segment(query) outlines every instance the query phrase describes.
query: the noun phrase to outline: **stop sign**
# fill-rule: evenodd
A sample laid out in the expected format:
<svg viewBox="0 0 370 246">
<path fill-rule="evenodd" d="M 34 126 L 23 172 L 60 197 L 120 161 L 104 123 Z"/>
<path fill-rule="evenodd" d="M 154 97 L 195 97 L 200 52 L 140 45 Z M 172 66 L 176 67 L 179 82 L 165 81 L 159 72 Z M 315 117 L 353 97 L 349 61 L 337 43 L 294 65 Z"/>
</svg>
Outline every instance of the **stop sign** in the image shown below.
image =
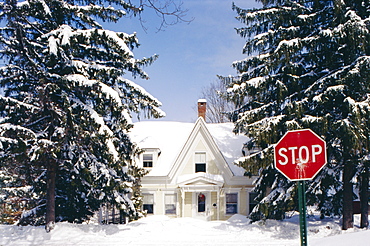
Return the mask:
<svg viewBox="0 0 370 246">
<path fill-rule="evenodd" d="M 274 147 L 274 158 L 275 168 L 292 181 L 313 179 L 318 172 L 326 165 L 326 142 L 309 129 L 304 129 L 302 130 L 290 131 L 286 133 Z"/>
</svg>

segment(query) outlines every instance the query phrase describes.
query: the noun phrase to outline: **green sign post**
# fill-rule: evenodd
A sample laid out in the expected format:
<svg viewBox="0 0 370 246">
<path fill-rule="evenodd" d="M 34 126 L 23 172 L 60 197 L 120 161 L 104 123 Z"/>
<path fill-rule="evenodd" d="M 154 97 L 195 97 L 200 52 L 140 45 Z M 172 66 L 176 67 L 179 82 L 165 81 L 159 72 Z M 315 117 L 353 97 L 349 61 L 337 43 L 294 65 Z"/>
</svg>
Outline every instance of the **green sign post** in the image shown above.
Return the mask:
<svg viewBox="0 0 370 246">
<path fill-rule="evenodd" d="M 299 207 L 300 235 L 301 242 L 301 246 L 307 246 L 307 229 L 306 202 L 306 196 L 305 191 L 306 193 L 305 185 L 305 181 L 298 181 L 298 191 Z"/>
</svg>

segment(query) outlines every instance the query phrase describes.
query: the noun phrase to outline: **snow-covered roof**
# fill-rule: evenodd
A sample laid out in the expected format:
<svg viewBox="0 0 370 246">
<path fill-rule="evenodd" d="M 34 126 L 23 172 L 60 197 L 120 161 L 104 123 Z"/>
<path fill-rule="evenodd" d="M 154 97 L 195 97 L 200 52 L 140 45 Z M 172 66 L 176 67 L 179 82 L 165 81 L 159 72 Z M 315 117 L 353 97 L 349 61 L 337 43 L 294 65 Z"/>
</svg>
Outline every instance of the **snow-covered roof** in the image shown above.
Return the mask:
<svg viewBox="0 0 370 246">
<path fill-rule="evenodd" d="M 148 175 L 151 176 L 167 176 L 171 168 L 190 135 L 196 123 L 188 123 L 165 121 L 143 121 L 135 123 L 133 129 L 131 129 L 130 136 L 133 142 L 134 142 L 141 148 L 147 149 L 150 148 L 156 148 L 160 149 L 161 153 L 157 161 L 155 166 Z M 233 128 L 233 123 L 223 123 L 215 124 L 207 123 L 206 126 L 229 166 L 232 172 L 237 176 L 243 176 L 245 170 L 233 164 L 233 161 L 241 157 L 242 155 L 242 148 L 248 137 L 241 135 L 236 135 L 232 132 Z"/>
</svg>

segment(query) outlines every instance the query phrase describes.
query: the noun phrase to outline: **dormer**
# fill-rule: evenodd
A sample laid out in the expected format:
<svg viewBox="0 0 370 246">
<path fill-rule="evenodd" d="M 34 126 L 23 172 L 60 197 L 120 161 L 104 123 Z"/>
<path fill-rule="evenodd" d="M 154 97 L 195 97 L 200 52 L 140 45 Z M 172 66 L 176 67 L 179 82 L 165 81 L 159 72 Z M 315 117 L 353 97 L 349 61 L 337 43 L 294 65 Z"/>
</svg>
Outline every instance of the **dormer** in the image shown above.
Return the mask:
<svg viewBox="0 0 370 246">
<path fill-rule="evenodd" d="M 151 169 L 156 166 L 156 164 L 161 153 L 161 152 L 159 148 L 144 148 L 142 153 L 141 153 L 139 157 L 140 161 L 140 166 L 146 169 Z"/>
</svg>

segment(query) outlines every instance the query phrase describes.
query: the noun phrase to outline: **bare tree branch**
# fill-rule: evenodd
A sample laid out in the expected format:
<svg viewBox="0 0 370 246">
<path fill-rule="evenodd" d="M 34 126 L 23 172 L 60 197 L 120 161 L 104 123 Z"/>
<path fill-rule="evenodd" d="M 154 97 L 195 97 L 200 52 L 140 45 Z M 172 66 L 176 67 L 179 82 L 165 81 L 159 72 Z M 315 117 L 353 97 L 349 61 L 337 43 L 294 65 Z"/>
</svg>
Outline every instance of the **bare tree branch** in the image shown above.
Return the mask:
<svg viewBox="0 0 370 246">
<path fill-rule="evenodd" d="M 206 121 L 210 123 L 220 123 L 231 122 L 227 114 L 235 109 L 234 105 L 226 99 L 225 95 L 226 91 L 226 88 L 223 83 L 220 79 L 219 79 L 214 82 L 203 88 L 201 92 L 201 97 L 207 100 L 207 106 Z"/>
<path fill-rule="evenodd" d="M 183 2 L 180 0 L 139 0 L 137 7 L 142 11 L 138 12 L 138 17 L 145 32 L 148 29 L 145 25 L 146 21 L 142 18 L 141 13 L 146 9 L 151 9 L 155 11 L 155 14 L 159 17 L 160 23 L 158 28 L 157 26 L 157 31 L 163 30 L 169 26 L 184 22 L 185 23 L 190 23 L 194 18 L 186 19 L 186 15 L 189 9 L 183 9 Z"/>
</svg>

